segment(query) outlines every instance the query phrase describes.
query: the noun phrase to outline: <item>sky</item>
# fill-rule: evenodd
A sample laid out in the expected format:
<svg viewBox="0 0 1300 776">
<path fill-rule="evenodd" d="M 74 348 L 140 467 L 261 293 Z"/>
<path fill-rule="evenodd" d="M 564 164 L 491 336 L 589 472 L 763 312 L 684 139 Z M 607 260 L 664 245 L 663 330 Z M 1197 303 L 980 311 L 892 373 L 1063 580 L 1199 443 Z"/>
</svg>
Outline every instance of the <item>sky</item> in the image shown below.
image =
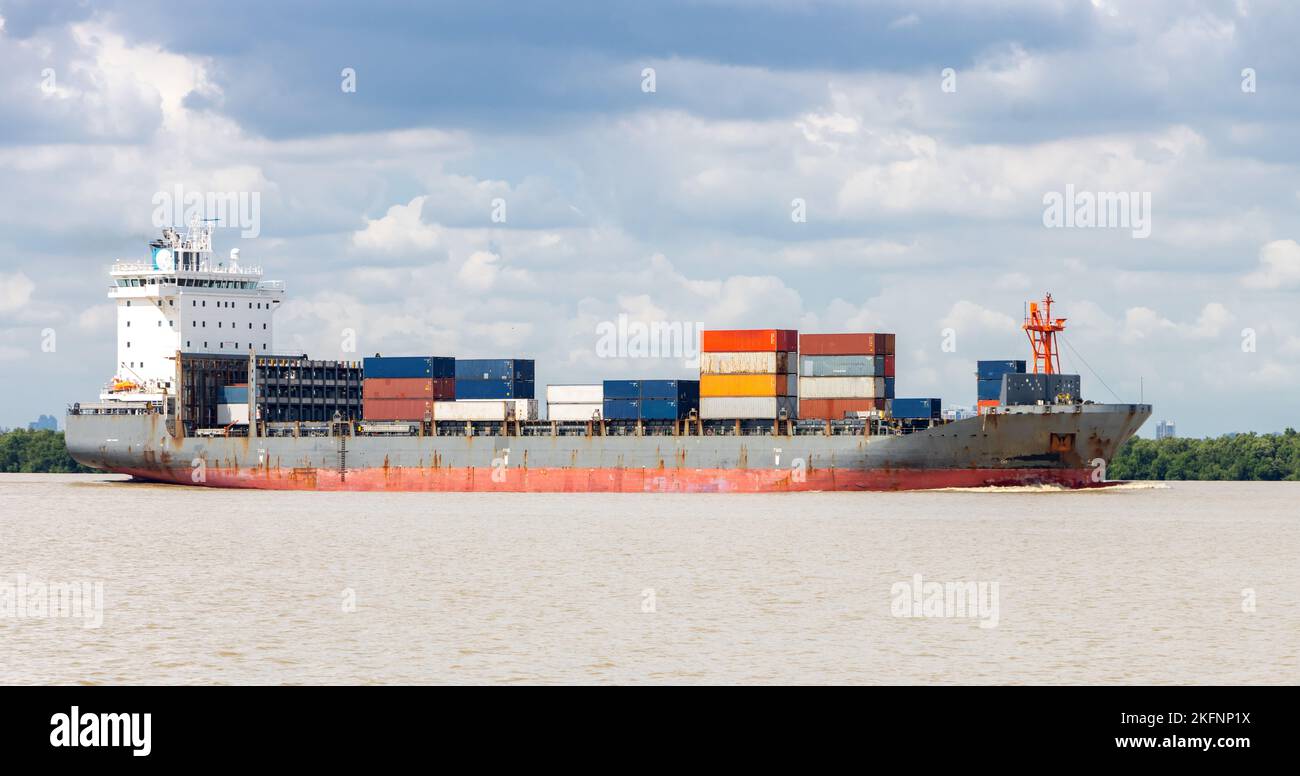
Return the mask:
<svg viewBox="0 0 1300 776">
<path fill-rule="evenodd" d="M 114 371 L 114 308 L 106 296 L 111 262 L 146 257 L 159 192 L 234 192 L 257 202 L 255 229 L 218 229 L 217 253 L 234 249 L 288 287 L 276 325 L 275 350 L 330 359 L 376 353 L 536 358 L 538 385 L 628 377 L 692 377 L 687 357 L 620 357 L 601 344 L 610 322 L 897 333 L 897 393 L 973 405 L 976 359 L 1029 358 L 1023 306 L 1050 291 L 1067 323 L 1062 368 L 1082 374 L 1084 399 L 1154 403 L 1144 436 L 1167 418 L 1187 437 L 1297 426 L 1300 320 L 1300 6 L 1291 2 L 1058 0 L 859 2 L 346 3 L 0 2 L 0 426 L 17 426 L 96 397 Z M 1051 202 L 1066 201 L 1070 219 L 1053 217 Z M 1121 202 L 1126 212 L 1089 207 L 1095 201 Z"/>
</svg>

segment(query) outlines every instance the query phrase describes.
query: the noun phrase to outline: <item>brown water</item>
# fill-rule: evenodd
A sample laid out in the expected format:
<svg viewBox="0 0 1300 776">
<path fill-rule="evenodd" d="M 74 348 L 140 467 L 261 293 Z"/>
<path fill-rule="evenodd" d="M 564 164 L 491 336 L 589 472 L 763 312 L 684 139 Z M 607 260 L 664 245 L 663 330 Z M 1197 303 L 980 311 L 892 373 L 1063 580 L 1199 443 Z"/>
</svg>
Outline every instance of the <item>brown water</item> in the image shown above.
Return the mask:
<svg viewBox="0 0 1300 776">
<path fill-rule="evenodd" d="M 666 495 L 279 493 L 141 485 L 95 475 L 0 475 L 0 583 L 15 600 L 19 581 L 102 583 L 102 628 L 83 627 L 94 618 L 0 614 L 0 683 L 594 683 L 1297 683 L 1300 670 L 1300 483 L 1184 483 L 1084 492 L 1018 490 L 882 494 Z M 996 617 L 941 607 L 936 617 L 903 617 L 912 600 L 893 587 L 920 573 L 925 581 L 991 583 L 980 600 L 997 603 Z"/>
</svg>

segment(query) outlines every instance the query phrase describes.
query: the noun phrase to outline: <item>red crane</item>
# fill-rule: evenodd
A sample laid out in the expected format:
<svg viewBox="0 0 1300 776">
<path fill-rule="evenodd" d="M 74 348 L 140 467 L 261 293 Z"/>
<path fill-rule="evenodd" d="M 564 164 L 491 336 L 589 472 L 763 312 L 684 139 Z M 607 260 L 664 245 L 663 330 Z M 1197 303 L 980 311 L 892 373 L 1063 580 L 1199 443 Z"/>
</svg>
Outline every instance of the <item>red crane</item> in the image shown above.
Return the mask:
<svg viewBox="0 0 1300 776">
<path fill-rule="evenodd" d="M 1043 372 L 1047 374 L 1060 373 L 1059 352 L 1056 346 L 1056 334 L 1065 328 L 1065 318 L 1051 318 L 1052 295 L 1047 293 L 1042 302 L 1043 307 L 1040 311 L 1039 302 L 1030 302 L 1027 315 L 1022 326 L 1030 340 L 1034 356 L 1034 364 L 1033 373 Z"/>
</svg>

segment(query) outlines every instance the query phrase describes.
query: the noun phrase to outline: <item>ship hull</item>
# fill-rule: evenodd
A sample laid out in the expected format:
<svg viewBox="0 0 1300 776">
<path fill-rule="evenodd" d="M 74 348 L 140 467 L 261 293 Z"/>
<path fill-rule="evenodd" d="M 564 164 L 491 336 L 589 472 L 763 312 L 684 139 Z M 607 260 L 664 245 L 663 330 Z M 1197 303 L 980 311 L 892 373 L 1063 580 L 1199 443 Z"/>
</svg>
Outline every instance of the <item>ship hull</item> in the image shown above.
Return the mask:
<svg viewBox="0 0 1300 776">
<path fill-rule="evenodd" d="M 1076 488 L 1106 485 L 1105 464 L 1150 415 L 1149 405 L 1077 405 L 1029 408 L 949 423 L 903 435 L 800 434 L 616 436 L 365 436 L 172 438 L 164 418 L 156 414 L 70 414 L 66 421 L 69 452 L 82 464 L 151 481 L 212 487 L 323 491 L 554 492 L 679 492 L 746 493 L 816 491 L 873 491 L 1045 484 Z"/>
</svg>

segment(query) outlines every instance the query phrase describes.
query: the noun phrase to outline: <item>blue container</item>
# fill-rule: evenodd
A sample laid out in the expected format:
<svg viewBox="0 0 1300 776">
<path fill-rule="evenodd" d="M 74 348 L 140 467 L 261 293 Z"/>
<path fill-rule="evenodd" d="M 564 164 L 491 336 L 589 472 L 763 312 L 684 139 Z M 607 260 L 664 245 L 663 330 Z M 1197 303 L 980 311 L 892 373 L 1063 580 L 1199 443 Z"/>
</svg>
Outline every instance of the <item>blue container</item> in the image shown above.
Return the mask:
<svg viewBox="0 0 1300 776">
<path fill-rule="evenodd" d="M 604 380 L 603 385 L 603 399 L 638 399 L 642 397 L 641 381 L 635 380 Z"/>
<path fill-rule="evenodd" d="M 884 398 L 889 399 L 893 399 L 895 395 L 895 378 L 891 377 L 885 377 L 885 393 Z"/>
<path fill-rule="evenodd" d="M 470 400 L 479 399 L 530 399 L 535 398 L 535 383 L 531 381 L 517 380 L 511 381 L 501 380 L 463 379 L 457 378 L 455 382 L 456 396 L 458 400 L 466 399 Z"/>
<path fill-rule="evenodd" d="M 222 388 L 222 403 L 231 404 L 246 404 L 248 400 L 248 390 L 247 386 L 226 386 Z"/>
<path fill-rule="evenodd" d="M 603 404 L 603 417 L 607 420 L 637 420 L 640 416 L 640 399 L 610 399 L 606 398 Z"/>
<path fill-rule="evenodd" d="M 450 379 L 455 377 L 456 371 L 455 367 L 456 359 L 453 357 L 430 357 L 432 377 L 438 379 Z"/>
<path fill-rule="evenodd" d="M 900 419 L 924 419 L 939 418 L 941 414 L 941 399 L 935 398 L 894 398 L 890 405 L 891 416 Z"/>
<path fill-rule="evenodd" d="M 680 403 L 675 399 L 643 399 L 640 403 L 640 418 L 644 420 L 676 420 L 683 417 Z"/>
<path fill-rule="evenodd" d="M 402 379 L 413 378 L 449 378 L 455 375 L 455 359 L 450 357 L 409 356 L 399 357 L 371 357 L 363 359 L 363 373 L 365 377 Z"/>
<path fill-rule="evenodd" d="M 800 375 L 808 377 L 836 376 L 857 377 L 865 377 L 883 376 L 885 371 L 885 357 L 868 355 L 815 355 L 813 356 L 803 356 L 800 361 L 799 370 Z"/>
<path fill-rule="evenodd" d="M 1000 379 L 1001 375 L 1008 373 L 1025 373 L 1027 363 L 1023 360 L 979 360 L 977 364 L 978 380 L 995 380 Z"/>
<path fill-rule="evenodd" d="M 977 381 L 977 398 L 982 401 L 987 400 L 996 400 L 1000 399 L 1002 381 L 1001 377 L 994 379 L 981 379 Z"/>
<path fill-rule="evenodd" d="M 535 377 L 535 361 L 526 359 L 456 359 L 454 378 L 463 380 L 533 381 Z"/>
<path fill-rule="evenodd" d="M 644 399 L 674 399 L 680 402 L 691 400 L 698 402 L 699 394 L 699 380 L 681 380 L 659 379 L 640 381 L 641 386 L 640 397 Z"/>
</svg>

